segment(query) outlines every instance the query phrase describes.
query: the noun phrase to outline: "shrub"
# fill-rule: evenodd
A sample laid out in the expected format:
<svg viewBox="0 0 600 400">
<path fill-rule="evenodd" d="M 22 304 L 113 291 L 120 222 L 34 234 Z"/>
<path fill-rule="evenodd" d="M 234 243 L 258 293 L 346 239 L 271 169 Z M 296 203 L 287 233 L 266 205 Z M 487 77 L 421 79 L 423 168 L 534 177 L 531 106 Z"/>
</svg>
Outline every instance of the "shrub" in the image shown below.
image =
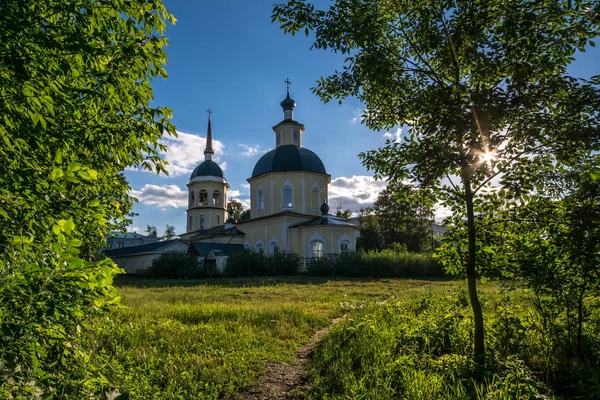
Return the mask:
<svg viewBox="0 0 600 400">
<path fill-rule="evenodd" d="M 241 253 L 236 253 L 229 257 L 225 270 L 223 274 L 230 277 L 246 277 L 257 276 L 280 275 L 294 275 L 298 273 L 300 265 L 300 259 L 296 254 L 284 252 L 278 252 L 273 255 L 263 255 L 265 254 L 250 251 L 246 251 Z"/>
<path fill-rule="evenodd" d="M 151 266 L 142 272 L 145 277 L 165 279 L 195 279 L 207 276 L 207 272 L 204 267 L 200 266 L 195 255 L 178 252 L 169 252 L 161 254 L 158 258 L 154 259 Z"/>
</svg>

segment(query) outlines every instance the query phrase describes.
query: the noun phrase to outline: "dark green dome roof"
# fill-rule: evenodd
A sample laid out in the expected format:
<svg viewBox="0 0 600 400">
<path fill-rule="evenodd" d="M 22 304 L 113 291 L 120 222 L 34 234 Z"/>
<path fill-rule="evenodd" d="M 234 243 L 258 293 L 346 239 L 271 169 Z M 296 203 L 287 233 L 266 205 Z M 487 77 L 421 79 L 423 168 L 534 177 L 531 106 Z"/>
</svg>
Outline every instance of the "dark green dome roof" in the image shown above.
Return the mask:
<svg viewBox="0 0 600 400">
<path fill-rule="evenodd" d="M 323 174 L 327 174 L 324 164 L 318 156 L 310 150 L 292 145 L 282 145 L 262 156 L 256 164 L 252 174 L 252 178 L 271 172 L 295 172 L 302 171 L 319 173 Z"/>
<path fill-rule="evenodd" d="M 284 111 L 285 110 L 292 110 L 296 105 L 295 101 L 290 97 L 289 92 L 288 93 L 286 97 L 280 104 Z"/>
<path fill-rule="evenodd" d="M 211 160 L 206 160 L 196 167 L 192 173 L 190 179 L 200 176 L 204 176 L 208 175 L 220 177 L 224 177 L 223 173 L 221 169 L 218 164 Z"/>
</svg>

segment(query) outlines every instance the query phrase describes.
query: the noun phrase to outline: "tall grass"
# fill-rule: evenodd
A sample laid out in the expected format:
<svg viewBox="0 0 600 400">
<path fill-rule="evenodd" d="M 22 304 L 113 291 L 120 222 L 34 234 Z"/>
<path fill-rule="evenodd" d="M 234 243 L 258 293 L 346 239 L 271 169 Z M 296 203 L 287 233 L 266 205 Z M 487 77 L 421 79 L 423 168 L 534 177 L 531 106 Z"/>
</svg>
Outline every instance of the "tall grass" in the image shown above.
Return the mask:
<svg viewBox="0 0 600 400">
<path fill-rule="evenodd" d="M 311 363 L 311 375 L 316 383 L 312 398 L 413 399 L 535 399 L 566 398 L 600 399 L 600 353 L 590 354 L 591 363 L 577 368 L 563 368 L 559 353 L 550 354 L 553 348 L 540 326 L 529 302 L 525 301 L 522 294 L 484 296 L 488 354 L 486 374 L 482 380 L 475 381 L 471 378 L 476 375 L 472 361 L 472 318 L 465 292 L 459 291 L 443 296 L 420 295 L 412 298 L 371 304 L 361 309 L 350 319 L 334 328 L 318 346 Z M 600 332 L 597 328 L 600 317 L 597 313 L 588 323 L 586 337 L 599 342 Z"/>
</svg>

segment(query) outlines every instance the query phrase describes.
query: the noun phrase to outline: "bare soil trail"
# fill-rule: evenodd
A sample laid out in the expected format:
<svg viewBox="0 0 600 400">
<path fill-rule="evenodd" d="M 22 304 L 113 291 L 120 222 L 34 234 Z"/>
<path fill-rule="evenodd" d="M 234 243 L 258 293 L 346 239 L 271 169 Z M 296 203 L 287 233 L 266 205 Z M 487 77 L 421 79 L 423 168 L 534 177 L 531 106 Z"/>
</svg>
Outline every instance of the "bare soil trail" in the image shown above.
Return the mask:
<svg viewBox="0 0 600 400">
<path fill-rule="evenodd" d="M 300 348 L 296 354 L 296 360 L 293 364 L 272 363 L 267 366 L 266 371 L 257 381 L 254 385 L 248 388 L 238 396 L 238 399 L 245 400 L 279 400 L 304 399 L 303 393 L 307 392 L 312 388 L 312 384 L 306 376 L 307 366 L 316 344 L 321 339 L 325 336 L 331 327 L 344 319 L 343 317 L 332 320 L 330 325 L 315 332 L 308 342 Z"/>
</svg>

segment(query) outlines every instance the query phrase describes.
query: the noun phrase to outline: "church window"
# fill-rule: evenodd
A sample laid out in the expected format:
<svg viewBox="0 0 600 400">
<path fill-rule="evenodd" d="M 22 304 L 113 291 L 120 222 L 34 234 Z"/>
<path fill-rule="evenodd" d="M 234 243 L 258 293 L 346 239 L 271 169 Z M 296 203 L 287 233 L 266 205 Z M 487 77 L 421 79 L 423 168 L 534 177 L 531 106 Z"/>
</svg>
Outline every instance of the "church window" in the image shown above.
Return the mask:
<svg viewBox="0 0 600 400">
<path fill-rule="evenodd" d="M 281 189 L 281 208 L 289 209 L 294 208 L 294 188 L 290 182 L 286 181 Z"/>
<path fill-rule="evenodd" d="M 264 250 L 264 248 L 262 244 L 258 244 L 254 247 L 256 248 L 256 252 L 262 254 L 263 254 Z"/>
<path fill-rule="evenodd" d="M 270 252 L 271 254 L 275 254 L 279 252 L 279 246 L 277 242 L 276 241 L 272 241 L 269 246 L 270 248 Z"/>
<path fill-rule="evenodd" d="M 194 230 L 193 229 L 193 218 L 194 217 L 190 216 L 188 218 L 188 231 Z"/>
<path fill-rule="evenodd" d="M 216 215 L 216 225 L 220 225 L 220 216 L 218 215 Z"/>
<path fill-rule="evenodd" d="M 199 193 L 199 205 L 204 206 L 202 205 L 207 205 L 207 197 L 208 199 L 207 191 L 205 190 L 201 190 Z"/>
<path fill-rule="evenodd" d="M 220 206 L 221 204 L 221 195 L 220 191 L 216 190 L 213 193 L 213 206 Z"/>
<path fill-rule="evenodd" d="M 348 252 L 349 250 L 349 243 L 346 241 L 344 241 L 340 243 L 340 252 Z"/>
<path fill-rule="evenodd" d="M 284 188 L 283 193 L 283 198 L 284 208 L 291 208 L 293 207 L 292 198 L 292 189 L 290 188 Z"/>
<path fill-rule="evenodd" d="M 311 192 L 311 208 L 314 210 L 318 210 L 320 206 L 319 201 L 319 191 L 318 187 L 313 187 L 312 191 Z"/>
<path fill-rule="evenodd" d="M 262 210 L 265 208 L 264 201 L 264 191 L 261 189 L 259 189 L 257 195 L 257 210 Z"/>
<path fill-rule="evenodd" d="M 206 215 L 202 214 L 200 216 L 200 229 L 204 229 L 205 227 L 205 216 Z"/>
<path fill-rule="evenodd" d="M 276 136 L 276 144 L 279 145 L 281 144 L 281 137 L 280 133 L 277 133 Z"/>
<path fill-rule="evenodd" d="M 295 131 L 294 130 L 293 137 L 293 141 L 294 143 L 298 143 L 298 133 Z"/>
<path fill-rule="evenodd" d="M 195 198 L 195 194 L 194 191 L 191 191 L 190 194 L 190 201 L 189 206 L 192 207 L 195 205 L 194 202 Z"/>
<path fill-rule="evenodd" d="M 312 257 L 315 258 L 319 258 L 323 257 L 324 244 L 320 241 L 315 241 L 311 243 L 312 251 Z"/>
</svg>

